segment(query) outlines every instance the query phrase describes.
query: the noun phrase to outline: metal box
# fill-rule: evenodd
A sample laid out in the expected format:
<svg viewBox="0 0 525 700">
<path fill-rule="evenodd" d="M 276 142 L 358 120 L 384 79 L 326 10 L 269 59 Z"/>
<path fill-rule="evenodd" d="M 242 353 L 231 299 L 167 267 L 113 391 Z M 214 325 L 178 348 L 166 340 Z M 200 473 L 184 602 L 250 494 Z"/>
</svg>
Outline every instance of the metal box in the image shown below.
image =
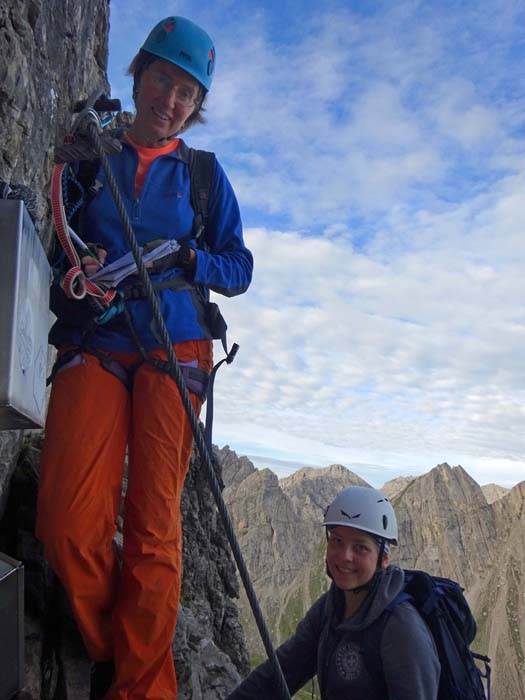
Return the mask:
<svg viewBox="0 0 525 700">
<path fill-rule="evenodd" d="M 8 700 L 23 688 L 24 682 L 24 573 L 22 564 L 4 554 L 0 553 L 0 700 Z"/>
<path fill-rule="evenodd" d="M 43 427 L 46 407 L 46 379 L 48 346 L 50 267 L 40 240 L 23 202 L 18 200 L 0 200 L 0 418 L 0 430 L 36 428 Z"/>
</svg>

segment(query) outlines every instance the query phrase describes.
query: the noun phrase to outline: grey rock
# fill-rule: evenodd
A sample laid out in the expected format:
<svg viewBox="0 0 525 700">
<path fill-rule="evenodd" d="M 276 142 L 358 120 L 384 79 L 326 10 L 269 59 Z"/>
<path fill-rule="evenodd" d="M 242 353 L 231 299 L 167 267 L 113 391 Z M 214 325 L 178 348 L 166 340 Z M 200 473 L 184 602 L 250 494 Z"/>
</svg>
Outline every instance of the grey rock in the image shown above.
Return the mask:
<svg viewBox="0 0 525 700">
<path fill-rule="evenodd" d="M 216 448 L 215 453 L 216 457 L 221 465 L 226 491 L 227 494 L 229 489 L 235 487 L 248 476 L 256 471 L 256 469 L 252 462 L 246 456 L 239 456 L 227 445 L 222 448 Z"/>
<path fill-rule="evenodd" d="M 225 697 L 242 680 L 238 669 L 232 662 L 231 658 L 218 647 L 214 640 L 202 636 L 203 620 L 199 620 L 191 610 L 183 607 L 179 613 L 176 636 L 173 649 L 179 684 L 178 697 L 182 700 L 194 700 L 199 697 L 205 700 L 214 700 Z M 247 672 L 246 663 L 242 668 L 243 672 Z M 180 673 L 184 668 L 184 678 Z"/>
<path fill-rule="evenodd" d="M 380 489 L 388 498 L 393 499 L 400 494 L 413 482 L 416 477 L 407 476 L 409 477 L 400 476 L 402 477 L 397 477 L 385 483 Z"/>
<path fill-rule="evenodd" d="M 494 516 L 479 486 L 461 466 L 453 467 L 442 463 L 426 474 L 416 479 L 392 501 L 398 518 L 400 543 L 395 552 L 396 559 L 408 568 L 420 568 L 435 572 L 447 572 L 447 576 L 457 581 L 466 588 L 470 587 L 485 569 L 487 560 L 491 555 L 496 535 Z"/>
<path fill-rule="evenodd" d="M 493 503 L 508 494 L 510 489 L 500 486 L 497 484 L 492 483 L 490 484 L 482 485 L 481 489 L 486 499 L 489 504 Z"/>
<path fill-rule="evenodd" d="M 106 75 L 109 20 L 109 0 L 67 0 L 4 0 L 0 8 L 0 179 L 28 186 L 38 194 L 42 209 L 40 231 L 46 247 L 50 243 L 51 235 L 46 198 L 50 180 L 54 145 L 70 128 L 73 108 L 77 101 L 85 98 L 96 86 L 108 87 Z"/>
<path fill-rule="evenodd" d="M 478 624 L 478 632 L 475 644 L 480 651 L 489 655 L 493 661 L 493 699 L 498 700 L 525 700 L 525 634 L 524 630 L 525 610 L 525 482 L 521 482 L 491 505 L 497 535 L 492 543 L 491 553 L 479 578 L 467 592 L 469 599 L 474 607 Z"/>
<path fill-rule="evenodd" d="M 3 516 L 7 500 L 10 480 L 12 476 L 21 447 L 23 439 L 23 435 L 22 431 L 4 431 L 0 433 L 0 519 Z"/>
</svg>

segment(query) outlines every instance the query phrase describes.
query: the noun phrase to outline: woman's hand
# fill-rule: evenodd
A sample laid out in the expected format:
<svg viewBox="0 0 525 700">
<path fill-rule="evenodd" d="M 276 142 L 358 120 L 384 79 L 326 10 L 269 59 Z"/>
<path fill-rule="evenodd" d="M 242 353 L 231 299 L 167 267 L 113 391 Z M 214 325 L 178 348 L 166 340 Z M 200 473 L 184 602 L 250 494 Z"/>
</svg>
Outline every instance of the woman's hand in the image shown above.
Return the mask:
<svg viewBox="0 0 525 700">
<path fill-rule="evenodd" d="M 82 268 L 86 276 L 89 277 L 99 270 L 104 264 L 107 254 L 107 250 L 98 244 L 95 246 L 96 256 L 92 255 L 82 256 L 81 261 Z"/>
</svg>

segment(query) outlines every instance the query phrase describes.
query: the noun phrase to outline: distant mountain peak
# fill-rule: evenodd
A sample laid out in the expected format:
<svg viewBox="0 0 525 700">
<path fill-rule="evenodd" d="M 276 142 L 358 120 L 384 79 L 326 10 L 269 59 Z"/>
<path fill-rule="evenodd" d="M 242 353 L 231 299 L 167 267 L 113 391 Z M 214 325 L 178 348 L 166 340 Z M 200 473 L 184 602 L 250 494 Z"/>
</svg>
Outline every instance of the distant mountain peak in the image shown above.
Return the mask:
<svg viewBox="0 0 525 700">
<path fill-rule="evenodd" d="M 491 504 L 507 495 L 511 489 L 506 488 L 494 483 L 481 485 L 481 489 L 488 503 Z"/>
</svg>

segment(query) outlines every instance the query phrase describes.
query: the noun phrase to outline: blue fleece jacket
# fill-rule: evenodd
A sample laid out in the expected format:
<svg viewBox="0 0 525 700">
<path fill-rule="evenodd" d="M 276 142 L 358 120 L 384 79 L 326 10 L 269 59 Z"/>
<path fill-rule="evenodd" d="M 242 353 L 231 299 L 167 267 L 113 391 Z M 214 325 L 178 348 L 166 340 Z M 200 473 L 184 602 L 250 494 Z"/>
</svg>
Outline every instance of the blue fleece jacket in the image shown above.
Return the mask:
<svg viewBox="0 0 525 700">
<path fill-rule="evenodd" d="M 193 279 L 182 290 L 164 289 L 160 290 L 161 308 L 172 342 L 210 338 L 210 333 L 204 318 L 203 301 L 208 299 L 210 289 L 228 297 L 243 293 L 250 284 L 254 259 L 244 243 L 239 209 L 234 192 L 221 166 L 217 162 L 210 200 L 205 249 L 196 249 L 196 267 Z M 196 248 L 196 242 L 191 236 L 194 213 L 190 201 L 190 176 L 188 164 L 183 160 L 181 147 L 154 160 L 147 174 L 139 198 L 135 194 L 135 177 L 139 158 L 134 148 L 124 140 L 121 153 L 110 156 L 110 162 L 139 245 L 158 239 L 187 239 L 188 244 Z M 96 177 L 98 192 L 83 213 L 83 239 L 104 246 L 108 252 L 106 264 L 111 263 L 129 251 L 121 220 L 106 182 L 105 172 L 101 168 Z M 89 337 L 89 345 L 97 349 L 124 352 L 136 351 L 136 346 L 121 315 L 113 321 L 97 328 Z M 161 346 L 152 323 L 152 315 L 146 298 L 125 302 L 134 326 L 146 350 Z M 82 339 L 82 329 L 69 319 L 59 318 L 49 336 L 54 345 L 79 344 Z M 152 277 L 154 283 L 175 279 L 185 283 L 183 270 L 175 267 Z M 128 279 L 121 284 L 130 284 Z"/>
</svg>

